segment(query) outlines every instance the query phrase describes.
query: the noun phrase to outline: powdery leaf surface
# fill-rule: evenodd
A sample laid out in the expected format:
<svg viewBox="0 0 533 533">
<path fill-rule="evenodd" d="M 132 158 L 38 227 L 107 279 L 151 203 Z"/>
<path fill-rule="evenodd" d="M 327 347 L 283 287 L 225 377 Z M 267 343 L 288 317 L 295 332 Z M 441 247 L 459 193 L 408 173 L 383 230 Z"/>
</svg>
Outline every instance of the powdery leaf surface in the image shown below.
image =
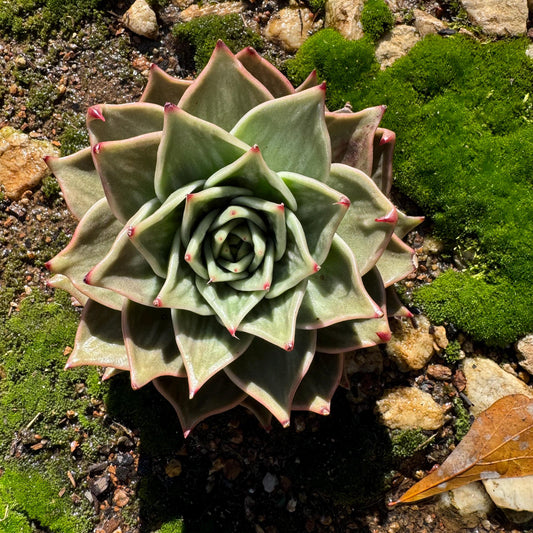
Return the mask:
<svg viewBox="0 0 533 533">
<path fill-rule="evenodd" d="M 482 480 L 525 476 L 533 474 L 533 400 L 519 393 L 501 398 L 480 414 L 465 437 L 441 466 L 412 487 L 396 501 L 389 504 L 409 503 L 435 495 L 442 492 L 454 489 L 477 480 Z"/>
</svg>

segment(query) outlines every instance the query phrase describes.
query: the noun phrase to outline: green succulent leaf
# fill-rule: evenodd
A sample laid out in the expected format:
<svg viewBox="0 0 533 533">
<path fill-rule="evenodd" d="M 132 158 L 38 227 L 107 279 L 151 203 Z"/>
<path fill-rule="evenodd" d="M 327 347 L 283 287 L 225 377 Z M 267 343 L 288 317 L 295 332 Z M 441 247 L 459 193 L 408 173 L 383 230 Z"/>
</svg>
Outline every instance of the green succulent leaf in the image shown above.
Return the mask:
<svg viewBox="0 0 533 533">
<path fill-rule="evenodd" d="M 228 131 L 234 126 L 243 115 L 260 104 L 273 98 L 269 91 L 244 68 L 222 41 L 219 41 L 208 63 L 196 80 L 185 92 L 180 101 L 180 107 L 189 113 L 197 117 L 208 121 Z"/>
<path fill-rule="evenodd" d="M 138 304 L 127 299 L 122 312 L 122 328 L 126 350 L 128 356 L 132 389 L 140 388 L 159 376 L 166 375 L 178 377 L 186 377 L 187 373 L 174 336 L 170 311 L 166 309 L 157 309 Z"/>
<path fill-rule="evenodd" d="M 383 313 L 375 302 L 369 296 L 359 275 L 353 254 L 348 246 L 337 234 L 333 241 L 330 252 L 319 273 L 309 278 L 309 282 L 300 309 L 297 322 L 297 328 L 312 329 L 323 328 L 339 322 L 350 320 L 382 317 Z"/>
<path fill-rule="evenodd" d="M 312 331 L 296 331 L 293 351 L 288 352 L 260 339 L 256 338 L 247 353 L 225 368 L 224 372 L 230 377 L 232 381 L 253 398 L 271 411 L 274 417 L 285 427 L 289 424 L 291 404 L 297 388 L 312 362 L 316 343 L 316 333 Z"/>
<path fill-rule="evenodd" d="M 172 309 L 172 319 L 177 343 L 187 371 L 190 395 L 191 399 L 209 379 L 226 366 L 234 361 L 246 351 L 252 342 L 252 336 L 245 333 L 240 333 L 238 338 L 231 336 L 227 332 L 214 317 L 200 317 L 188 311 Z"/>
<path fill-rule="evenodd" d="M 314 412 L 323 415 L 328 415 L 330 412 L 330 405 L 331 399 L 338 386 L 342 376 L 343 364 L 344 358 L 342 354 L 330 354 L 316 353 L 309 369 L 298 388 L 294 397 L 292 408 L 294 410 L 304 410 Z"/>
<path fill-rule="evenodd" d="M 171 403 L 179 418 L 185 438 L 199 422 L 212 415 L 226 411 L 238 405 L 246 398 L 246 394 L 227 377 L 224 372 L 219 372 L 212 377 L 195 395 L 192 399 L 189 399 L 189 387 L 186 379 L 167 376 L 156 378 L 153 383 L 158 391 Z"/>
<path fill-rule="evenodd" d="M 125 223 L 147 202 L 155 197 L 154 182 L 154 171 L 161 135 L 160 131 L 136 137 L 117 141 L 100 142 L 93 149 L 93 157 L 96 168 L 100 176 L 109 205 L 114 215 L 120 222 Z"/>
<path fill-rule="evenodd" d="M 113 104 L 99 104 L 88 109 L 87 116 L 87 127 L 89 131 L 90 143 L 92 147 L 101 142 L 116 141 L 139 136 L 149 133 L 162 131 L 164 109 L 158 105 L 140 102 L 141 103 Z"/>
<path fill-rule="evenodd" d="M 240 324 L 238 331 L 243 331 L 251 334 L 275 345 L 287 351 L 295 343 L 296 325 L 296 320 L 307 285 L 309 281 L 305 280 L 294 287 L 288 290 L 279 296 L 273 299 L 263 299 L 249 312 Z M 283 316 L 283 320 L 279 319 Z"/>
<path fill-rule="evenodd" d="M 392 235 L 391 239 L 383 253 L 376 264 L 382 277 L 386 288 L 404 278 L 416 269 L 417 265 L 417 260 L 416 253 L 396 235 Z"/>
<path fill-rule="evenodd" d="M 326 113 L 326 122 L 331 141 L 332 157 L 332 163 L 342 163 L 358 169 L 370 176 L 373 168 L 373 150 L 375 133 L 385 111 L 386 106 L 377 106 L 354 113 L 339 111 L 331 113 Z"/>
<path fill-rule="evenodd" d="M 66 364 L 66 369 L 83 365 L 97 365 L 107 367 L 112 367 L 124 370 L 129 370 L 129 363 L 121 328 L 121 312 L 99 304 L 92 300 L 88 300 L 83 310 L 75 341 L 74 348 Z"/>
<path fill-rule="evenodd" d="M 162 106 L 169 102 L 174 104 L 178 103 L 185 91 L 192 83 L 193 81 L 177 79 L 167 74 L 155 64 L 151 64 L 150 70 L 147 84 L 140 99 L 141 102 L 153 103 Z"/>
<path fill-rule="evenodd" d="M 54 288 L 58 288 L 66 291 L 80 303 L 85 306 L 89 298 L 75 287 L 69 279 L 69 278 L 61 274 L 57 274 L 48 280 L 47 285 Z"/>
<path fill-rule="evenodd" d="M 248 150 L 249 146 L 230 135 L 223 129 L 213 124 L 196 117 L 173 105 L 166 105 L 162 139 L 157 159 L 157 166 L 155 170 L 155 179 L 152 171 L 152 180 L 155 180 L 155 187 L 158 198 L 162 200 L 179 188 L 198 180 L 205 180 L 215 172 L 236 160 Z"/>
<path fill-rule="evenodd" d="M 266 243 L 264 256 L 261 264 L 253 273 L 253 274 L 243 278 L 244 279 L 229 282 L 229 285 L 234 289 L 238 291 L 268 291 L 272 283 L 272 279 L 274 264 L 274 247 L 273 242 L 269 241 Z"/>
<path fill-rule="evenodd" d="M 395 133 L 389 130 L 382 128 L 377 128 L 374 139 L 373 160 L 372 172 L 369 174 L 372 179 L 384 194 L 388 196 L 392 187 L 393 171 L 392 165 L 395 140 Z"/>
<path fill-rule="evenodd" d="M 252 76 L 261 82 L 275 98 L 277 98 L 291 94 L 294 92 L 293 86 L 285 76 L 269 62 L 261 57 L 252 47 L 248 47 L 238 52 L 235 56 Z"/>
<path fill-rule="evenodd" d="M 47 265 L 52 272 L 63 275 L 69 278 L 75 288 L 96 302 L 116 310 L 122 310 L 123 297 L 118 294 L 103 288 L 89 286 L 85 282 L 86 276 L 95 263 L 105 257 L 122 228 L 122 226 L 113 215 L 105 198 L 101 198 L 90 208 L 80 221 L 69 245 L 50 261 Z"/>
<path fill-rule="evenodd" d="M 268 167 L 276 172 L 281 171 L 290 171 L 323 181 L 328 172 L 331 159 L 330 143 L 324 116 L 324 98 L 325 88 L 323 85 L 261 104 L 250 111 L 239 121 L 231 131 L 236 137 L 250 145 L 257 145 L 261 151 Z"/>
<path fill-rule="evenodd" d="M 272 417 L 272 413 L 264 406 L 249 396 L 247 396 L 241 403 L 241 405 L 251 412 L 258 420 L 263 427 L 267 430 L 271 430 Z"/>
<path fill-rule="evenodd" d="M 48 157 L 45 160 L 48 166 L 58 180 L 66 202 L 69 209 L 77 219 L 81 219 L 90 208 L 97 202 L 104 197 L 104 191 L 97 171 L 94 166 L 91 148 L 87 148 L 74 154 L 62 158 Z"/>
<path fill-rule="evenodd" d="M 424 217 L 416 216 L 409 216 L 405 214 L 399 210 L 397 210 L 398 216 L 398 222 L 395 228 L 394 232 L 396 236 L 402 239 L 411 231 L 424 221 Z"/>
<path fill-rule="evenodd" d="M 309 251 L 317 263 L 321 265 L 328 255 L 332 241 L 338 226 L 349 208 L 349 200 L 343 195 L 320 182 L 292 172 L 280 172 L 279 175 L 287 185 L 293 194 L 298 204 L 296 215 L 304 230 Z"/>
<path fill-rule="evenodd" d="M 386 305 L 387 313 L 388 317 L 403 317 L 410 318 L 414 316 L 402 303 L 396 291 L 393 286 L 386 287 Z"/>
<path fill-rule="evenodd" d="M 343 164 L 333 164 L 326 184 L 336 190 L 342 191 L 351 201 L 351 205 L 338 227 L 337 233 L 348 245 L 354 254 L 361 274 L 365 274 L 373 267 L 385 248 L 393 232 L 397 217 L 397 213 L 394 206 L 381 192 L 371 179 L 366 175 L 358 170 Z"/>
</svg>

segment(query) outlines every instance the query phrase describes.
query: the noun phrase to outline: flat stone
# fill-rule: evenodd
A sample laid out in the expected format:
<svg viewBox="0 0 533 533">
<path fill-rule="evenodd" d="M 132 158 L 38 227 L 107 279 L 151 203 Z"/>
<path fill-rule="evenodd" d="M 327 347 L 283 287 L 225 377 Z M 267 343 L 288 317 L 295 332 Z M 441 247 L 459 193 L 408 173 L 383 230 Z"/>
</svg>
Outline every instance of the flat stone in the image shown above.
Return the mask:
<svg viewBox="0 0 533 533">
<path fill-rule="evenodd" d="M 417 31 L 421 38 L 431 34 L 437 34 L 438 32 L 448 28 L 447 24 L 441 20 L 433 16 L 426 12 L 419 9 L 414 9 L 413 14 L 415 18 L 414 25 Z"/>
<path fill-rule="evenodd" d="M 499 399 L 505 396 L 513 394 L 523 394 L 533 398 L 533 389 L 518 378 L 510 374 L 501 368 L 493 361 L 489 359 L 480 357 L 473 357 L 464 359 L 463 366 L 463 370 L 466 380 L 466 386 L 464 391 L 468 398 L 473 404 L 470 408 L 470 412 L 476 417 Z"/>
<path fill-rule="evenodd" d="M 490 497 L 498 507 L 510 509 L 517 511 L 526 511 L 533 512 L 533 476 L 525 476 L 518 478 L 508 478 L 483 480 L 484 487 Z"/>
<path fill-rule="evenodd" d="M 181 22 L 187 22 L 193 19 L 204 16 L 211 15 L 225 16 L 231 14 L 240 14 L 244 9 L 244 4 L 241 2 L 222 2 L 218 3 L 210 3 L 200 6 L 196 4 L 191 5 L 182 11 L 179 16 Z"/>
<path fill-rule="evenodd" d="M 345 38 L 351 40 L 356 40 L 363 37 L 363 31 L 361 21 L 361 15 L 364 4 L 364 0 L 326 0 L 325 7 L 325 28 L 330 27 L 338 31 Z"/>
<path fill-rule="evenodd" d="M 460 528 L 472 528 L 478 526 L 481 520 L 485 519 L 492 510 L 494 506 L 492 501 L 488 496 L 481 482 L 477 481 L 450 491 L 445 492 L 439 496 L 439 505 L 444 508 L 452 511 L 459 518 L 457 526 L 454 530 L 460 530 Z"/>
<path fill-rule="evenodd" d="M 132 6 L 124 13 L 122 20 L 123 24 L 130 30 L 138 35 L 151 39 L 155 39 L 159 36 L 159 31 L 156 14 L 145 0 L 136 0 Z"/>
<path fill-rule="evenodd" d="M 515 36 L 524 34 L 528 31 L 526 26 L 528 18 L 528 0 L 462 0 L 462 4 L 467 13 L 469 18 L 473 24 L 480 27 L 484 33 L 499 36 Z"/>
<path fill-rule="evenodd" d="M 418 370 L 424 367 L 431 358 L 434 352 L 434 337 L 429 333 L 430 324 L 427 318 L 423 316 L 418 316 L 415 320 L 415 326 L 410 319 L 403 319 L 391 320 L 392 337 L 386 346 L 386 351 L 388 355 L 397 365 L 400 370 L 404 372 L 412 370 Z"/>
<path fill-rule="evenodd" d="M 50 174 L 49 170 L 43 159 L 46 156 L 58 156 L 59 150 L 47 141 L 32 139 L 27 135 L 10 127 L 5 127 L 0 130 L 0 183 L 3 187 L 7 198 L 11 200 L 19 200 L 24 192 L 37 186 L 44 177 Z"/>
<path fill-rule="evenodd" d="M 391 390 L 386 391 L 382 399 L 376 402 L 376 409 L 384 425 L 391 429 L 417 429 L 432 430 L 439 429 L 444 423 L 444 414 L 443 410 L 433 399 L 430 394 L 426 393 L 415 387 L 399 387 Z"/>
<path fill-rule="evenodd" d="M 521 339 L 517 342 L 516 346 L 518 361 L 521 367 L 529 373 L 533 375 L 533 335 L 527 335 Z"/>
<path fill-rule="evenodd" d="M 391 65 L 398 59 L 406 55 L 409 51 L 420 39 L 418 32 L 414 27 L 405 25 L 399 25 L 394 28 L 378 41 L 375 54 L 377 60 L 380 64 L 382 70 Z"/>
<path fill-rule="evenodd" d="M 320 28 L 321 22 L 314 20 L 314 15 L 308 8 L 292 7 L 288 7 L 280 10 L 272 16 L 263 31 L 264 38 L 277 44 L 285 50 L 289 52 L 296 52 L 307 38 L 312 33 Z"/>
</svg>

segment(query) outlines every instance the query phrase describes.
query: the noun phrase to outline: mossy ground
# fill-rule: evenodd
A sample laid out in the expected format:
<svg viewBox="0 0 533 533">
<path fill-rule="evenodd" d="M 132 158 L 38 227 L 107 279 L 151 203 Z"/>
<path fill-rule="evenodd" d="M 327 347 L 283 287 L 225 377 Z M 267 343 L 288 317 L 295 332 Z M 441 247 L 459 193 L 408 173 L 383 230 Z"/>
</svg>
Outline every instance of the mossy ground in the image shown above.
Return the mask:
<svg viewBox="0 0 533 533">
<path fill-rule="evenodd" d="M 477 339 L 496 345 L 504 345 L 533 330 L 533 250 L 530 244 L 533 240 L 533 173 L 530 165 L 533 155 L 533 104 L 530 94 L 533 83 L 533 61 L 524 53 L 529 43 L 527 39 L 493 42 L 479 42 L 460 36 L 448 38 L 429 36 L 387 70 L 376 73 L 366 55 L 366 68 L 361 70 L 362 61 L 350 68 L 338 69 L 338 57 L 345 57 L 359 44 L 347 41 L 325 29 L 308 40 L 288 66 L 288 73 L 298 82 L 302 66 L 317 68 L 319 75 L 327 80 L 330 108 L 337 108 L 349 100 L 355 109 L 382 104 L 389 106 L 382 125 L 396 131 L 398 146 L 395 155 L 396 186 L 419 205 L 422 212 L 433 219 L 437 233 L 465 264 L 462 272 L 448 271 L 429 286 L 421 288 L 415 295 L 415 302 L 423 307 L 432 319 L 439 322 L 451 322 Z M 333 41 L 336 53 L 327 56 Z"/>
</svg>

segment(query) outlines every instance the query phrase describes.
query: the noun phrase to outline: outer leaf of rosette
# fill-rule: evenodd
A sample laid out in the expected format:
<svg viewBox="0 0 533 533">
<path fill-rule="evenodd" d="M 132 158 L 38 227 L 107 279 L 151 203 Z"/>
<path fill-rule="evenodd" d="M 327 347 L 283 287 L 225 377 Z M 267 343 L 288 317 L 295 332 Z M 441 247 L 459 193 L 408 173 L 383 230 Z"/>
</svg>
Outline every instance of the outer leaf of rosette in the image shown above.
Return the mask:
<svg viewBox="0 0 533 533">
<path fill-rule="evenodd" d="M 241 322 L 248 313 L 265 297 L 266 291 L 239 291 L 234 289 L 225 283 L 208 283 L 198 275 L 196 278 L 196 286 L 206 302 L 210 306 L 231 335 L 235 337 L 235 333 Z"/>
<path fill-rule="evenodd" d="M 371 298 L 367 292 L 359 274 L 353 254 L 349 247 L 339 236 L 335 235 L 330 252 L 320 271 L 310 278 L 300 309 L 297 322 L 297 327 L 303 329 L 314 329 L 323 328 L 341 322 L 358 319 L 379 318 L 383 314 L 380 308 Z"/>
<path fill-rule="evenodd" d="M 294 287 L 303 280 L 316 273 L 320 268 L 318 264 L 311 255 L 307 246 L 306 236 L 301 224 L 295 214 L 290 210 L 286 210 L 287 232 L 287 241 L 285 253 L 281 259 L 274 264 L 273 281 L 269 291 L 266 296 L 267 299 L 276 298 L 288 290 Z"/>
<path fill-rule="evenodd" d="M 270 431 L 272 428 L 271 424 L 272 422 L 272 413 L 264 406 L 249 396 L 247 396 L 241 403 L 241 405 L 251 412 L 254 416 L 255 415 L 259 422 L 266 431 Z"/>
<path fill-rule="evenodd" d="M 258 402 L 265 406 L 284 427 L 289 426 L 291 405 L 296 391 L 312 362 L 316 346 L 316 331 L 297 331 L 293 350 L 288 352 L 260 339 L 255 339 L 246 354 L 225 368 L 224 371 L 237 385 Z"/>
<path fill-rule="evenodd" d="M 87 112 L 87 127 L 89 131 L 90 143 L 92 147 L 101 142 L 121 140 L 163 130 L 163 107 L 153 104 L 140 102 L 138 103 L 114 104 L 100 104 L 90 107 Z"/>
<path fill-rule="evenodd" d="M 263 102 L 274 99 L 273 97 L 263 84 L 248 72 L 222 41 L 218 41 L 215 49 L 207 65 L 194 82 L 185 92 L 180 101 L 180 107 L 193 115 L 229 131 L 245 113 Z"/>
<path fill-rule="evenodd" d="M 144 205 L 119 233 L 106 256 L 87 274 L 85 281 L 90 285 L 107 288 L 137 303 L 151 307 L 163 284 L 163 279 L 157 276 L 149 264 L 138 250 L 131 242 L 128 234 L 131 226 L 132 228 L 139 222 L 154 212 L 161 206 L 158 199 L 154 199 Z"/>
<path fill-rule="evenodd" d="M 389 317 L 399 317 L 412 318 L 413 314 L 403 305 L 394 287 L 391 286 L 386 288 L 386 303 L 387 313 Z"/>
<path fill-rule="evenodd" d="M 251 110 L 236 124 L 231 133 L 248 144 L 259 146 L 268 167 L 275 171 L 290 171 L 323 181 L 329 170 L 331 159 L 330 142 L 324 116 L 325 83 L 320 86 L 264 103 Z"/>
<path fill-rule="evenodd" d="M 87 296 L 77 289 L 67 277 L 61 274 L 57 274 L 47 281 L 47 285 L 54 288 L 58 288 L 66 291 L 81 304 L 84 305 L 89 301 Z"/>
<path fill-rule="evenodd" d="M 215 172 L 236 160 L 248 150 L 249 146 L 232 136 L 220 127 L 192 115 L 175 105 L 165 105 L 163 135 L 157 158 L 157 165 L 155 173 L 155 189 L 158 197 L 163 200 L 174 191 L 194 181 L 205 180 Z"/>
<path fill-rule="evenodd" d="M 391 239 L 383 253 L 375 265 L 379 270 L 386 288 L 404 278 L 416 269 L 418 264 L 416 252 L 401 240 L 400 238 L 393 234 Z"/>
<path fill-rule="evenodd" d="M 156 378 L 165 375 L 180 377 L 186 377 L 187 373 L 175 339 L 170 311 L 166 309 L 158 309 L 137 304 L 126 299 L 122 313 L 122 329 L 126 351 L 128 356 L 132 389 L 138 389 Z"/>
<path fill-rule="evenodd" d="M 295 92 L 301 92 L 316 86 L 320 84 L 316 70 L 312 70 L 307 77 L 295 90 Z"/>
<path fill-rule="evenodd" d="M 395 142 L 396 137 L 393 131 L 382 128 L 378 128 L 375 133 L 374 142 L 372 172 L 369 174 L 373 180 L 384 194 L 389 196 L 393 177 L 392 175 L 393 171 L 392 165 Z"/>
<path fill-rule="evenodd" d="M 157 390 L 171 403 L 179 418 L 185 437 L 189 435 L 190 431 L 200 422 L 209 416 L 223 412 L 237 406 L 246 398 L 246 394 L 229 379 L 223 372 L 219 372 L 203 386 L 193 398 L 189 400 L 189 387 L 186 379 L 164 376 L 155 379 L 154 384 Z"/>
<path fill-rule="evenodd" d="M 343 354 L 325 354 L 316 352 L 309 369 L 298 388 L 293 401 L 292 410 L 304 410 L 314 412 L 323 415 L 328 415 L 330 412 L 330 402 L 341 380 L 343 368 Z"/>
<path fill-rule="evenodd" d="M 93 147 L 93 160 L 102 181 L 103 187 L 111 209 L 118 220 L 123 223 L 130 219 L 139 209 L 144 204 L 156 196 L 154 188 L 154 174 L 156 166 L 157 153 L 161 138 L 161 132 L 155 132 L 123 140 L 100 142 Z"/>
<path fill-rule="evenodd" d="M 258 147 L 254 146 L 237 160 L 215 173 L 206 181 L 205 188 L 220 186 L 226 186 L 243 187 L 249 189 L 257 197 L 275 203 L 283 203 L 291 209 L 295 210 L 297 205 L 293 195 L 278 174 L 272 171 L 267 165 Z"/>
<path fill-rule="evenodd" d="M 83 217 L 78 225 L 70 242 L 60 253 L 47 263 L 47 266 L 52 272 L 66 276 L 77 290 L 93 300 L 118 311 L 122 309 L 123 297 L 117 293 L 104 288 L 92 287 L 85 283 L 85 277 L 95 264 L 104 258 L 112 246 L 122 227 L 111 212 L 106 199 L 102 198 L 91 207 Z"/>
<path fill-rule="evenodd" d="M 411 231 L 424 221 L 424 217 L 420 216 L 409 216 L 405 214 L 399 210 L 397 210 L 398 214 L 398 222 L 396 226 L 394 231 L 395 235 L 402 239 Z"/>
<path fill-rule="evenodd" d="M 66 364 L 66 368 L 88 365 L 96 365 L 117 368 L 123 370 L 129 370 L 129 363 L 121 328 L 121 312 L 101 305 L 89 299 L 83 310 L 76 336 L 74 348 Z"/>
<path fill-rule="evenodd" d="M 398 217 L 395 207 L 383 194 L 371 179 L 365 174 L 358 170 L 343 164 L 333 164 L 329 175 L 325 183 L 347 196 L 351 202 L 346 214 L 337 228 L 337 232 L 348 245 L 354 254 L 359 270 L 362 275 L 369 271 L 375 264 L 387 245 L 393 233 Z"/>
<path fill-rule="evenodd" d="M 297 316 L 303 299 L 308 282 L 308 280 L 304 280 L 292 288 L 286 291 L 279 296 L 273 299 L 263 299 L 250 311 L 242 321 L 238 330 L 249 333 L 281 348 L 285 350 L 290 350 L 295 345 L 296 325 Z"/>
<path fill-rule="evenodd" d="M 361 319 L 342 322 L 317 330 L 317 350 L 329 354 L 339 353 L 375 345 L 390 340 L 391 335 L 386 313 L 386 302 L 385 289 L 377 268 L 374 268 L 363 277 L 363 282 L 370 296 L 381 308 L 383 315 L 378 318 Z"/>
<path fill-rule="evenodd" d="M 188 311 L 172 309 L 172 319 L 176 340 L 186 368 L 191 399 L 203 385 L 218 372 L 241 356 L 251 344 L 253 337 L 245 333 L 239 334 L 239 338 L 230 336 L 227 332 L 213 316 L 202 317 Z"/>
<path fill-rule="evenodd" d="M 183 259 L 183 247 L 179 234 L 176 234 L 170 251 L 167 275 L 162 287 L 154 302 L 157 306 L 188 310 L 195 314 L 204 316 L 213 315 L 214 312 L 204 299 L 196 287 L 196 275 L 189 266 Z"/>
<path fill-rule="evenodd" d="M 147 84 L 140 99 L 141 102 L 151 103 L 163 106 L 166 102 L 177 104 L 186 90 L 193 82 L 190 80 L 184 80 L 175 78 L 166 73 L 156 65 L 152 63 L 150 70 Z"/>
<path fill-rule="evenodd" d="M 175 236 L 179 231 L 179 225 L 182 218 L 186 196 L 202 185 L 203 181 L 196 181 L 189 184 L 171 194 L 155 212 L 146 214 L 146 218 L 140 221 L 134 226 L 129 226 L 129 234 L 131 241 L 148 262 L 156 274 L 162 278 L 166 277 L 171 247 Z"/>
<path fill-rule="evenodd" d="M 317 263 L 321 265 L 328 255 L 332 241 L 338 226 L 350 206 L 350 202 L 347 197 L 324 184 L 316 180 L 290 172 L 280 172 L 279 175 L 291 191 L 297 201 L 298 207 L 295 213 L 303 228 L 306 238 L 308 248 L 310 253 Z"/>
<path fill-rule="evenodd" d="M 354 113 L 338 111 L 326 113 L 326 122 L 331 140 L 332 158 L 332 163 L 342 163 L 360 170 L 370 176 L 373 168 L 373 154 L 375 133 L 385 111 L 386 106 L 377 106 Z"/>
<path fill-rule="evenodd" d="M 235 57 L 241 62 L 248 72 L 263 84 L 275 98 L 277 98 L 294 93 L 294 88 L 288 79 L 268 61 L 264 59 L 257 53 L 255 49 L 251 47 L 247 47 L 238 52 Z"/>
<path fill-rule="evenodd" d="M 77 219 L 81 219 L 91 206 L 104 197 L 104 191 L 101 184 L 99 175 L 94 166 L 91 152 L 91 148 L 87 148 L 70 155 L 62 158 L 52 157 L 45 158 L 45 162 L 57 178 L 66 202 L 69 209 Z"/>
</svg>

